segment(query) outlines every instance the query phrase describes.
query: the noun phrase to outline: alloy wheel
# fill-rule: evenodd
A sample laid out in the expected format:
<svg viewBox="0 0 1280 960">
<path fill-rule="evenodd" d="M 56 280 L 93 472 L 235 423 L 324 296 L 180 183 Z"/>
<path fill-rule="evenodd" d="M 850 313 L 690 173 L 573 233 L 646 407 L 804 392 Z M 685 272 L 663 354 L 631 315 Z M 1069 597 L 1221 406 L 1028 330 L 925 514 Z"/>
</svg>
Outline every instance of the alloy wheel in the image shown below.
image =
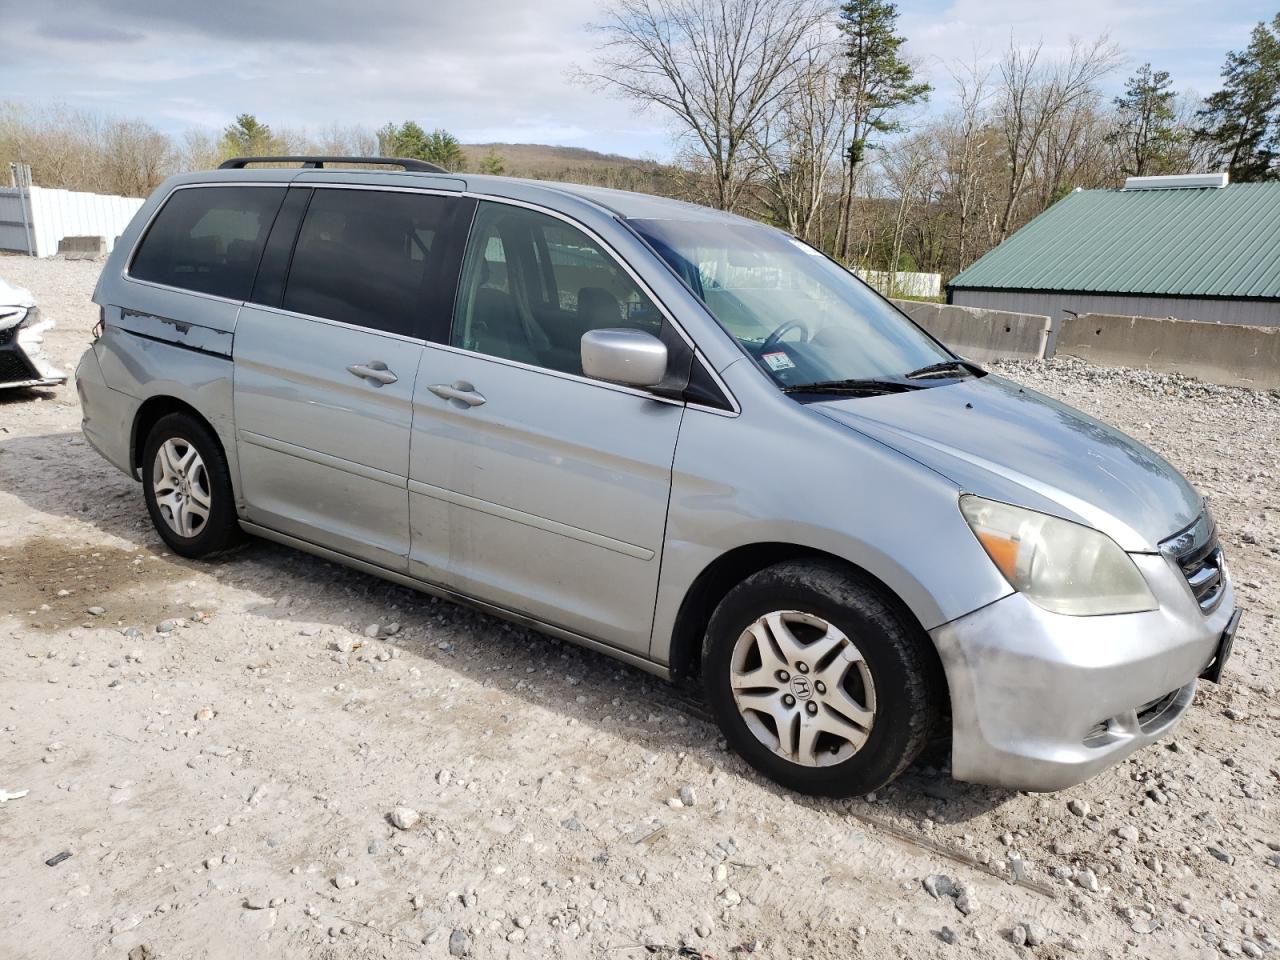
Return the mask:
<svg viewBox="0 0 1280 960">
<path fill-rule="evenodd" d="M 770 612 L 756 619 L 742 633 L 734 645 L 729 672 L 735 704 L 751 733 L 772 752 L 796 764 L 813 767 L 832 766 L 849 758 L 865 745 L 875 719 L 876 699 L 872 675 L 860 651 L 850 638 L 836 626 L 818 615 L 791 610 Z"/>
<path fill-rule="evenodd" d="M 180 437 L 171 437 L 157 449 L 152 472 L 152 485 L 155 501 L 161 515 L 170 529 L 182 537 L 189 538 L 197 536 L 208 521 L 212 503 L 210 483 L 205 464 L 194 445 Z"/>
</svg>

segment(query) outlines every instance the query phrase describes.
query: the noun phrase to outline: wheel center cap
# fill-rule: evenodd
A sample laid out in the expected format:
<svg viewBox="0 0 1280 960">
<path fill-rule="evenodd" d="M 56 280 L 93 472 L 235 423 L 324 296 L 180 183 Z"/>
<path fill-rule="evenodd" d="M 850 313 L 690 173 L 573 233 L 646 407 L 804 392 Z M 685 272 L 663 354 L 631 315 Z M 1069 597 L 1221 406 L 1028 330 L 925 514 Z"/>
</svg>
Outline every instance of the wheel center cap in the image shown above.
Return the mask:
<svg viewBox="0 0 1280 960">
<path fill-rule="evenodd" d="M 802 676 L 794 676 L 791 680 L 790 686 L 792 694 L 799 700 L 808 700 L 812 695 L 812 686 L 808 677 Z"/>
</svg>

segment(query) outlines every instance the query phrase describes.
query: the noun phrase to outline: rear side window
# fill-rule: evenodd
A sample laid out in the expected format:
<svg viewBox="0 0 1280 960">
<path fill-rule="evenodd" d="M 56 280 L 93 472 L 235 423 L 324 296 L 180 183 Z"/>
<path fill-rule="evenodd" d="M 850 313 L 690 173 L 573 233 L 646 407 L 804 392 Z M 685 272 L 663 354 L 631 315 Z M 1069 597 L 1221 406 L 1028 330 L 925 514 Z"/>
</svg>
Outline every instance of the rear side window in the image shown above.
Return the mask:
<svg viewBox="0 0 1280 960">
<path fill-rule="evenodd" d="M 421 337 L 443 269 L 450 260 L 449 223 L 455 202 L 448 197 L 420 194 L 318 188 L 312 197 L 296 243 L 282 306 L 287 310 L 406 336 Z"/>
<path fill-rule="evenodd" d="M 218 186 L 175 190 L 149 228 L 133 260 L 129 275 L 133 278 L 242 301 L 248 297 L 268 233 L 286 190 L 282 187 Z"/>
</svg>

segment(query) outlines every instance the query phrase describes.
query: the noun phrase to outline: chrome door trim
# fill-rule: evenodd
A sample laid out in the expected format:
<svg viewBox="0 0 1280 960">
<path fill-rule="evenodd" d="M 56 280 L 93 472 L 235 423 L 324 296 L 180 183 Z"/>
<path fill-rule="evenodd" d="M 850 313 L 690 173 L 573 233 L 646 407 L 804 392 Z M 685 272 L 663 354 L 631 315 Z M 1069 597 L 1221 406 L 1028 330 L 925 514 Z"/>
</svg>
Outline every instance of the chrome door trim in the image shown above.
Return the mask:
<svg viewBox="0 0 1280 960">
<path fill-rule="evenodd" d="M 247 430 L 242 429 L 237 432 L 240 440 L 250 444 L 345 472 L 361 478 L 379 482 L 400 489 L 406 489 L 407 478 L 379 469 Z"/>
<path fill-rule="evenodd" d="M 430 345 L 430 341 L 338 320 L 287 310 L 282 308 L 266 306 L 247 301 L 243 304 L 245 308 L 286 317 L 311 321 L 333 326 L 353 331 L 392 339 L 415 345 Z"/>
<path fill-rule="evenodd" d="M 439 598 L 473 608 L 490 615 L 511 621 L 608 655 L 664 679 L 672 679 L 669 667 L 625 650 L 563 628 L 512 609 L 486 602 L 428 581 L 397 572 L 268 528 L 240 518 L 239 525 L 248 533 L 319 557 Z"/>
<path fill-rule="evenodd" d="M 290 182 L 289 187 L 299 189 L 343 189 L 382 192 L 418 193 L 454 198 L 463 197 L 467 195 L 465 190 L 448 190 L 440 188 L 420 187 L 411 187 L 399 185 L 389 185 L 367 184 L 303 180 Z"/>
<path fill-rule="evenodd" d="M 656 551 L 584 529 L 468 495 L 446 489 L 411 478 L 407 483 L 410 492 L 518 523 L 644 561 L 652 560 Z"/>
<path fill-rule="evenodd" d="M 634 396 L 644 399 L 675 406 L 686 406 L 684 401 L 656 395 L 645 390 L 593 379 L 545 367 L 474 351 L 428 340 L 425 344 L 428 349 L 435 349 L 509 366 Z M 728 414 L 723 410 L 715 412 Z"/>
</svg>

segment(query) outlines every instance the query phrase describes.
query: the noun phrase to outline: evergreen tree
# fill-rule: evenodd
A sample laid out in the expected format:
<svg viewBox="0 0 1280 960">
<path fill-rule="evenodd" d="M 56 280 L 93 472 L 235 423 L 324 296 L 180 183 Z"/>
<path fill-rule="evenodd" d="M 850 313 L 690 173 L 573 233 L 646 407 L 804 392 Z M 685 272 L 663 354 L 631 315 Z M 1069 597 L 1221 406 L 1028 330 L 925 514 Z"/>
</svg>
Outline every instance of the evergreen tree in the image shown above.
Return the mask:
<svg viewBox="0 0 1280 960">
<path fill-rule="evenodd" d="M 1183 132 L 1178 125 L 1176 115 L 1176 96 L 1168 71 L 1153 70 L 1150 63 L 1145 63 L 1126 83 L 1125 94 L 1114 99 L 1117 116 L 1117 129 L 1107 138 L 1121 149 L 1121 169 L 1126 175 L 1139 176 L 1175 173 L 1175 153 L 1183 138 Z"/>
<path fill-rule="evenodd" d="M 491 147 L 487 154 L 480 162 L 479 169 L 481 173 L 492 175 L 504 175 L 506 171 L 505 162 L 503 157 L 495 152 Z"/>
<path fill-rule="evenodd" d="M 846 69 L 841 79 L 841 93 L 850 102 L 850 122 L 845 141 L 844 159 L 847 166 L 844 201 L 839 227 L 838 252 L 841 259 L 847 256 L 849 240 L 849 218 L 859 170 L 864 161 L 873 136 L 890 134 L 902 130 L 902 123 L 893 117 L 898 110 L 928 99 L 930 84 L 916 80 L 913 66 L 901 57 L 900 49 L 906 38 L 896 33 L 898 13 L 895 4 L 886 0 L 847 0 L 841 6 L 839 23 L 846 49 Z"/>
<path fill-rule="evenodd" d="M 226 153 L 242 156 L 263 156 L 277 153 L 277 140 L 272 133 L 269 126 L 258 121 L 255 116 L 246 113 L 238 115 L 235 122 L 224 129 L 223 138 L 223 149 Z"/>
<path fill-rule="evenodd" d="M 405 122 L 398 127 L 394 123 L 389 123 L 377 131 L 379 152 L 385 156 L 413 159 L 429 160 L 429 138 L 421 126 L 411 120 Z"/>
<path fill-rule="evenodd" d="M 450 171 L 460 170 L 463 166 L 465 160 L 458 139 L 445 130 L 438 128 L 425 137 L 425 149 L 421 157 Z"/>
<path fill-rule="evenodd" d="M 1258 23 L 1252 32 L 1248 48 L 1243 52 L 1229 52 L 1221 73 L 1224 87 L 1206 100 L 1205 108 L 1197 113 L 1203 123 L 1198 135 L 1212 148 L 1217 163 L 1226 168 L 1234 182 L 1260 181 L 1280 178 L 1280 17 L 1279 13 L 1270 24 Z"/>
</svg>

